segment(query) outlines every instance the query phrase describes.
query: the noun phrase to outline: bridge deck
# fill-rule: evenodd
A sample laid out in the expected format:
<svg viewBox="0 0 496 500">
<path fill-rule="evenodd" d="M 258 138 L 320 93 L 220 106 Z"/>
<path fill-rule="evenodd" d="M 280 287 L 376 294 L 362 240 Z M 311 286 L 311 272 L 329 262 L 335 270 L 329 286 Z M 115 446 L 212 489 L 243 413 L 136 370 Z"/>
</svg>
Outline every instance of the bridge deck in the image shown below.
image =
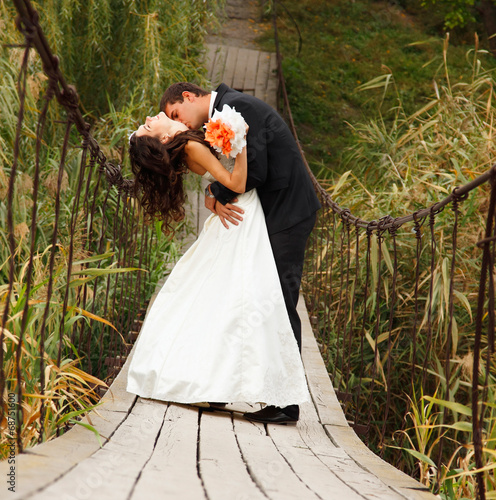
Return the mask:
<svg viewBox="0 0 496 500">
<path fill-rule="evenodd" d="M 208 76 L 214 89 L 221 82 L 235 89 L 259 98 L 276 108 L 277 82 L 277 77 L 276 73 L 277 65 L 276 55 L 273 53 L 246 48 L 208 43 L 205 63 L 208 70 Z"/>
<path fill-rule="evenodd" d="M 228 405 L 224 411 L 211 412 L 201 408 L 143 399 L 125 392 L 128 360 L 101 401 L 101 406 L 83 418 L 98 430 L 101 436 L 102 446 L 88 429 L 77 425 L 60 437 L 35 447 L 16 457 L 17 491 L 8 497 L 14 499 L 92 499 L 96 500 L 131 499 L 231 500 L 284 499 L 308 500 L 313 499 L 435 499 L 422 485 L 380 459 L 365 446 L 348 425 L 335 394 L 311 329 L 304 303 L 300 300 L 299 309 L 303 325 L 303 360 L 313 402 L 301 406 L 301 418 L 296 426 L 260 425 L 243 420 L 242 412 L 252 408 L 241 405 Z M 269 83 L 270 70 L 263 69 L 267 57 L 260 54 L 255 65 L 255 55 L 239 51 L 234 70 L 243 72 L 243 84 L 237 86 L 241 90 L 259 80 L 250 71 L 261 68 L 266 78 L 265 83 L 259 85 L 259 92 L 271 92 L 273 105 L 275 101 L 274 83 Z M 228 70 L 229 49 L 210 47 L 211 65 L 224 53 L 225 63 L 220 74 Z M 202 196 L 193 196 L 192 212 L 199 227 L 205 216 L 198 209 Z M 0 475 L 6 477 L 9 464 L 1 462 Z M 256 82 L 253 91 L 257 95 Z M 244 59 L 246 66 L 239 64 Z"/>
<path fill-rule="evenodd" d="M 383 461 L 366 448 L 348 425 L 335 395 L 311 330 L 304 304 L 300 300 L 300 314 L 303 320 L 303 359 L 313 402 L 301 406 L 301 419 L 296 426 L 261 425 L 243 420 L 241 412 L 251 408 L 230 404 L 225 411 L 210 412 L 200 408 L 139 398 L 125 391 L 128 361 L 102 400 L 102 405 L 84 419 L 100 431 L 103 447 L 99 445 L 94 435 L 84 427 L 76 426 L 59 438 L 35 447 L 17 457 L 18 480 L 16 493 L 8 496 L 13 499 L 76 499 L 91 498 L 95 500 L 156 498 L 193 500 L 206 499 L 299 499 L 420 499 L 435 498 L 420 484 Z M 0 474 L 6 473 L 6 463 L 1 463 Z"/>
</svg>

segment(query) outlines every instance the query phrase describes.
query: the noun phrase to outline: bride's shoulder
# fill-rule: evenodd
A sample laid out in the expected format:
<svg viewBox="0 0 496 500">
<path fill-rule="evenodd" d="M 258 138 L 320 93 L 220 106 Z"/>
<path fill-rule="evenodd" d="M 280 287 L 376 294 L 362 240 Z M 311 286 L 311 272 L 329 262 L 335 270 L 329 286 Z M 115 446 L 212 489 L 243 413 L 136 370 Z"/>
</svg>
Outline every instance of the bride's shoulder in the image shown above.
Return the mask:
<svg viewBox="0 0 496 500">
<path fill-rule="evenodd" d="M 184 150 L 188 167 L 191 171 L 200 175 L 202 175 L 207 171 L 204 167 L 207 157 L 210 153 L 206 146 L 198 142 L 193 140 L 189 140 L 185 145 Z"/>
<path fill-rule="evenodd" d="M 198 154 L 202 154 L 206 151 L 208 151 L 208 148 L 203 144 L 195 140 L 194 140 L 189 139 L 186 144 L 184 148 L 187 155 L 189 156 L 193 155 L 194 156 Z"/>
</svg>

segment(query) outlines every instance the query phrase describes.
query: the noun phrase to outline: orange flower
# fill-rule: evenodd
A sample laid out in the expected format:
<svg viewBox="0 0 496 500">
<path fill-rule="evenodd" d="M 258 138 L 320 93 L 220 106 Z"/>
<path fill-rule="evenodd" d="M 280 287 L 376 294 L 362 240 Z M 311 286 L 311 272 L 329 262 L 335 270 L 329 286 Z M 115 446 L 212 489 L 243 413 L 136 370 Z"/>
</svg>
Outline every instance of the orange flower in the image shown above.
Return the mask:
<svg viewBox="0 0 496 500">
<path fill-rule="evenodd" d="M 206 130 L 205 134 L 205 138 L 213 147 L 224 155 L 228 156 L 232 149 L 230 140 L 235 137 L 234 131 L 225 123 L 219 119 L 214 121 L 210 120 L 205 126 Z"/>
</svg>

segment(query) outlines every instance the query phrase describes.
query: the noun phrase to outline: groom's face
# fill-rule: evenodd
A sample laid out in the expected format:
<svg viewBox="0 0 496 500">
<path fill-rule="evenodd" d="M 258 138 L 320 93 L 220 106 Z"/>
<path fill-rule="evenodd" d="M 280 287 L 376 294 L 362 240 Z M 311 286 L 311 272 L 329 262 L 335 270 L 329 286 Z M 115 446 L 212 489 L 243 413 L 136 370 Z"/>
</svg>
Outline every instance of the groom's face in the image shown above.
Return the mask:
<svg viewBox="0 0 496 500">
<path fill-rule="evenodd" d="M 198 96 L 189 92 L 183 92 L 183 102 L 178 102 L 171 104 L 167 104 L 165 110 L 166 115 L 173 120 L 178 121 L 182 123 L 192 130 L 195 130 L 199 128 L 204 124 L 208 117 L 203 117 L 203 110 L 199 100 Z"/>
</svg>

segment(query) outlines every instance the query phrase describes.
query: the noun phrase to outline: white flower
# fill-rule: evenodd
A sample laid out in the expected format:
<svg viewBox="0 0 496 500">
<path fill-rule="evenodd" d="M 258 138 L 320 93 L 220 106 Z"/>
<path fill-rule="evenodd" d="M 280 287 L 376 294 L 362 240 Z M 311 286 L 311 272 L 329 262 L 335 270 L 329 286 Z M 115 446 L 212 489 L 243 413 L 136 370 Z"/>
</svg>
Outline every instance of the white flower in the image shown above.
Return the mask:
<svg viewBox="0 0 496 500">
<path fill-rule="evenodd" d="M 224 104 L 222 111 L 215 110 L 211 119 L 211 121 L 221 120 L 221 122 L 229 126 L 236 136 L 230 141 L 231 149 L 229 156 L 233 158 L 237 156 L 246 145 L 246 123 L 241 113 L 237 112 L 234 107 L 231 108 L 228 104 Z M 218 152 L 222 152 L 220 148 L 213 146 Z"/>
</svg>

